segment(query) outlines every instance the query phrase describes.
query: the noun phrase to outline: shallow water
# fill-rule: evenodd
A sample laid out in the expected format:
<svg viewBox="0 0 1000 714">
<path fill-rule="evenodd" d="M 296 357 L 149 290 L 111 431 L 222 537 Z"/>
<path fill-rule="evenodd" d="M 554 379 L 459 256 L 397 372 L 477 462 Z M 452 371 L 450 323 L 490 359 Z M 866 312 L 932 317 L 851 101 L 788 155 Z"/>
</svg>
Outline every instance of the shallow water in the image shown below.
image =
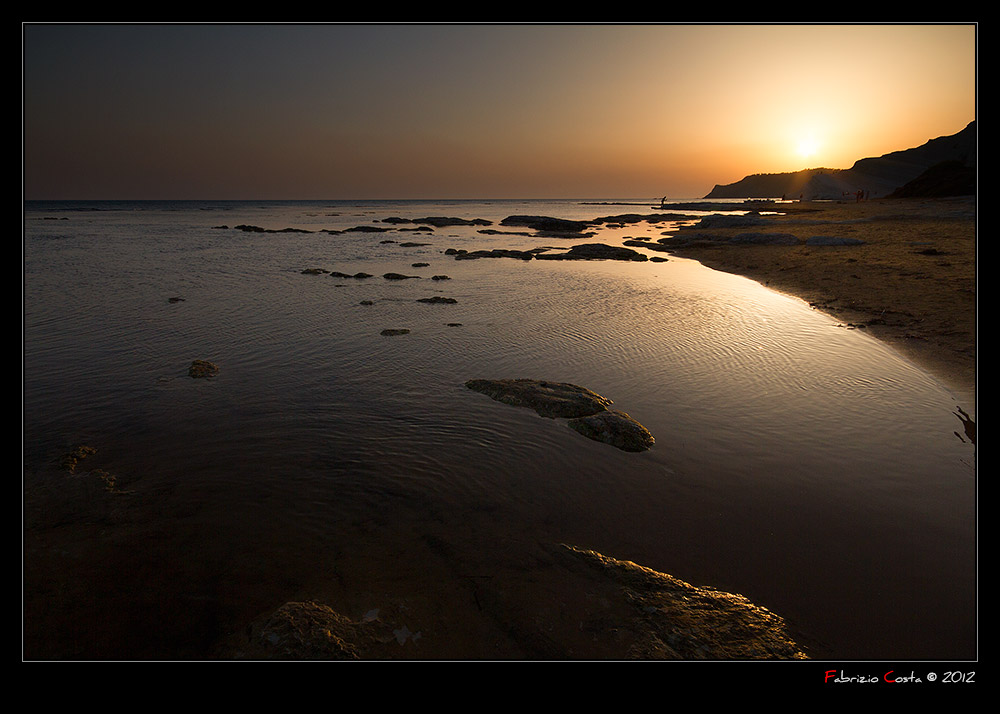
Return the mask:
<svg viewBox="0 0 1000 714">
<path fill-rule="evenodd" d="M 459 551 L 487 543 L 568 542 L 717 588 L 741 593 L 788 618 L 826 657 L 856 659 L 966 659 L 975 657 L 975 448 L 962 437 L 957 408 L 975 408 L 878 342 L 759 284 L 678 259 L 655 263 L 451 259 L 444 249 L 559 246 L 660 234 L 665 225 L 610 228 L 585 241 L 478 233 L 474 227 L 437 228 L 433 233 L 247 233 L 230 229 L 242 223 L 270 228 L 341 229 L 391 217 L 454 216 L 498 220 L 513 213 L 585 218 L 648 210 L 642 206 L 531 202 L 261 203 L 184 204 L 37 205 L 24 212 L 24 319 L 25 654 L 30 657 L 202 657 L 228 628 L 337 579 L 346 593 L 360 563 L 405 574 L 399 549 L 430 534 Z M 463 387 L 468 378 L 530 377 L 581 384 L 611 399 L 654 433 L 655 447 L 632 455 L 582 438 L 560 422 L 502 405 Z M 99 448 L 93 463 L 117 475 L 130 493 L 126 506 L 113 505 L 52 465 L 78 443 Z M 211 359 L 222 371 L 212 380 L 192 380 L 185 373 L 192 359 Z M 377 276 L 363 281 L 300 273 L 311 267 Z M 434 295 L 453 297 L 458 304 L 428 305 L 415 300 Z M 423 277 L 392 282 L 377 277 L 390 271 Z M 182 620 L 175 629 L 157 626 L 165 613 Z M 409 328 L 407 336 L 383 337 L 384 328 Z"/>
</svg>

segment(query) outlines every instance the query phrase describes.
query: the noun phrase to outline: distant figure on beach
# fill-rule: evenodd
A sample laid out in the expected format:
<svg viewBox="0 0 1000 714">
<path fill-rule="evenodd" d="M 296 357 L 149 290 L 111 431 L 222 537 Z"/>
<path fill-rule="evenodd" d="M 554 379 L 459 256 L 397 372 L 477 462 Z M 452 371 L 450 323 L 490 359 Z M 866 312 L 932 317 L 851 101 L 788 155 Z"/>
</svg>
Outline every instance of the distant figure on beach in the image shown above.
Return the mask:
<svg viewBox="0 0 1000 714">
<path fill-rule="evenodd" d="M 663 208 L 665 207 L 666 196 L 665 195 L 662 199 L 661 197 L 660 207 Z"/>
</svg>

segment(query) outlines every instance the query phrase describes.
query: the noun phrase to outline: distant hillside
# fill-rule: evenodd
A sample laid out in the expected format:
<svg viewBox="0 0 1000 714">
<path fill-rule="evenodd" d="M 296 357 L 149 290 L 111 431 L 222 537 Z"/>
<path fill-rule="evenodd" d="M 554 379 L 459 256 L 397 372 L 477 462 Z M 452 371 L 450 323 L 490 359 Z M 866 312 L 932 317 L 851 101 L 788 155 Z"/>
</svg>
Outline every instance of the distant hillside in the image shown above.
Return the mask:
<svg viewBox="0 0 1000 714">
<path fill-rule="evenodd" d="M 751 175 L 733 184 L 718 185 L 704 198 L 751 198 L 802 197 L 806 199 L 838 199 L 847 194 L 852 195 L 861 189 L 873 197 L 928 195 L 967 195 L 975 193 L 975 171 L 977 156 L 977 140 L 976 127 L 974 121 L 956 135 L 936 138 L 919 147 L 887 154 L 880 157 L 859 159 L 850 169 L 818 168 L 789 173 Z"/>
</svg>

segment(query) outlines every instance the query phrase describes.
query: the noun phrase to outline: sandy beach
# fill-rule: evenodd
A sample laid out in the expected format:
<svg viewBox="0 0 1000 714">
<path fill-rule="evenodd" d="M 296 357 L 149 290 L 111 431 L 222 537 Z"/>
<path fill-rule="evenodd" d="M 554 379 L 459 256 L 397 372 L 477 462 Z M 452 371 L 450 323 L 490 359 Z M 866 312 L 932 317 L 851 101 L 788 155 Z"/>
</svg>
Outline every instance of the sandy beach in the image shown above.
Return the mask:
<svg viewBox="0 0 1000 714">
<path fill-rule="evenodd" d="M 773 289 L 802 298 L 815 308 L 838 318 L 847 328 L 864 330 L 895 347 L 963 394 L 974 394 L 976 377 L 976 239 L 975 198 L 945 199 L 895 199 L 777 204 L 783 215 L 769 216 L 775 225 L 767 230 L 791 234 L 802 240 L 818 235 L 860 239 L 863 245 L 739 245 L 713 245 L 706 241 L 674 250 L 675 255 L 692 258 L 712 268 L 749 277 Z M 746 228 L 713 228 L 711 234 L 732 235 L 748 232 Z M 677 233 L 681 237 L 698 230 L 691 228 Z"/>
</svg>

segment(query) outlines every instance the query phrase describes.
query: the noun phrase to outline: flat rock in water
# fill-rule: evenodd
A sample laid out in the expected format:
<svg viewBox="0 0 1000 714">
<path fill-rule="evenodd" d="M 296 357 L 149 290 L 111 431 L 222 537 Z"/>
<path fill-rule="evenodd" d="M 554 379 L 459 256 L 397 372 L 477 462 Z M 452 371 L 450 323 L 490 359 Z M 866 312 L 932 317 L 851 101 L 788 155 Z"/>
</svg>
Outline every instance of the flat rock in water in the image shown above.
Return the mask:
<svg viewBox="0 0 1000 714">
<path fill-rule="evenodd" d="M 444 297 L 438 296 L 433 296 L 435 297 L 421 298 L 417 300 L 419 302 L 433 304 L 456 304 L 457 300 L 453 298 Z"/>
<path fill-rule="evenodd" d="M 556 254 L 539 254 L 534 257 L 540 260 L 617 260 L 644 262 L 648 260 L 647 256 L 630 248 L 605 245 L 607 244 L 594 243 L 596 244 L 581 244 L 573 246 L 568 252 Z"/>
<path fill-rule="evenodd" d="M 595 414 L 569 420 L 568 425 L 579 433 L 591 439 L 612 445 L 624 451 L 637 452 L 648 450 L 654 443 L 654 438 L 646 428 L 627 414 L 617 410 L 606 410 Z"/>
<path fill-rule="evenodd" d="M 486 395 L 497 401 L 514 406 L 532 408 L 541 416 L 552 418 L 572 418 L 588 416 L 607 409 L 613 402 L 609 399 L 577 385 L 528 379 L 502 379 L 498 380 L 476 379 L 465 383 L 465 387 Z"/>
<path fill-rule="evenodd" d="M 648 430 L 626 413 L 610 409 L 613 401 L 587 389 L 573 384 L 527 379 L 508 379 L 494 380 L 478 379 L 466 382 L 466 387 L 486 395 L 497 401 L 514 406 L 531 408 L 544 417 L 569 419 L 569 426 L 589 438 L 609 444 L 625 451 L 636 452 L 647 450 L 654 444 L 654 439 Z"/>
</svg>

